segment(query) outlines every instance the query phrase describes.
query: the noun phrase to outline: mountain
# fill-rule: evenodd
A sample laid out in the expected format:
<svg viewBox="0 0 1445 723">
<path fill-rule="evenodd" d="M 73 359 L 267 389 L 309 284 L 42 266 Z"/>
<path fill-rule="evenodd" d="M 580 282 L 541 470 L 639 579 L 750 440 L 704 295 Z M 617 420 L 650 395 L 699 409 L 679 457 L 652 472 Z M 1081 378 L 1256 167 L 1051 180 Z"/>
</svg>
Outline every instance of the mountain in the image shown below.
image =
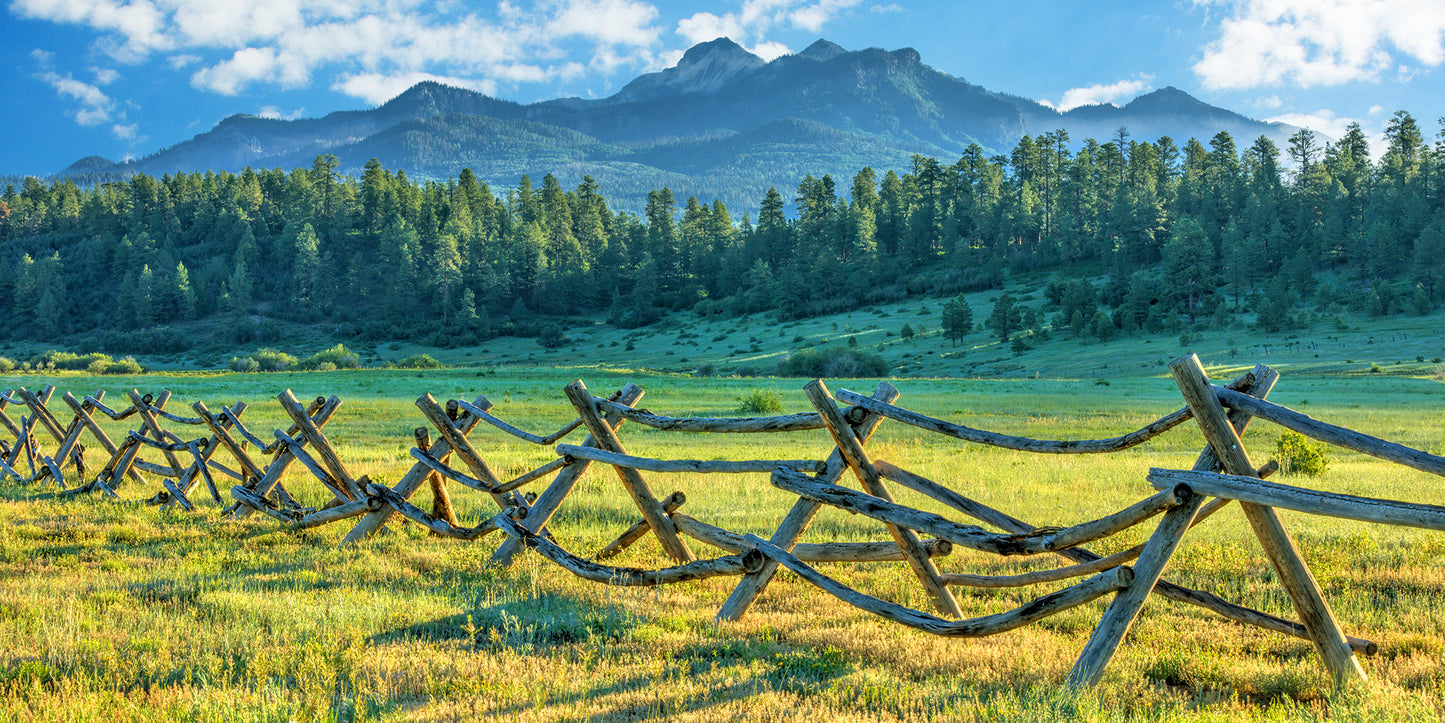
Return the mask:
<svg viewBox="0 0 1445 723">
<path fill-rule="evenodd" d="M 1282 144 L 1297 128 L 1258 121 L 1200 101 L 1173 87 L 1155 91 L 1122 106 L 1084 106 L 1062 113 L 1036 101 L 992 91 L 929 67 L 912 48 L 848 50 L 822 39 L 802 51 L 767 62 L 725 37 L 691 47 L 673 67 L 639 76 L 611 96 L 599 99 L 563 98 L 524 105 L 430 82 L 420 83 L 377 108 L 290 121 L 239 115 L 228 117 L 210 131 L 137 160 L 116 164 L 92 156 L 76 163 L 66 173 L 151 173 L 307 165 L 318 154 L 335 154 L 343 172 L 357 173 L 372 156 L 417 178 L 449 178 L 467 166 L 487 183 L 510 188 L 522 174 L 555 174 L 564 185 L 574 185 L 590 174 L 625 208 L 641 208 L 647 191 L 666 184 L 679 197 L 719 198 L 736 208 L 754 208 L 770 186 L 792 190 L 806 174 L 847 178 L 867 164 L 880 171 L 906 168 L 915 153 L 950 161 L 975 142 L 991 154 L 1007 154 L 1022 136 L 1065 129 L 1076 145 L 1089 136 L 1105 142 L 1124 126 L 1134 139 L 1151 140 L 1167 134 L 1180 143 L 1193 136 L 1205 141 L 1225 129 L 1243 146 L 1262 133 Z"/>
</svg>

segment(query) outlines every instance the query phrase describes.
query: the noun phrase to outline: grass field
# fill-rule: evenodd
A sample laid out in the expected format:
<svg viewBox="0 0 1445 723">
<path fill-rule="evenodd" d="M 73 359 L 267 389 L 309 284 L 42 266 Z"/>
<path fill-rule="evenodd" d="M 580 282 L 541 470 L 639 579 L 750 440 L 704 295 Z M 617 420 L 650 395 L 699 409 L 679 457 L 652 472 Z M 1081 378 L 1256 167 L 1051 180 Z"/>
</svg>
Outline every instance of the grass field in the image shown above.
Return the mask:
<svg viewBox="0 0 1445 723">
<path fill-rule="evenodd" d="M 1105 606 L 1101 601 L 1002 636 L 969 641 L 930 637 L 854 610 L 788 574 L 781 574 L 741 623 L 716 624 L 711 617 L 734 586 L 728 578 L 657 588 L 608 588 L 578 580 L 530 553 L 507 572 L 481 568 L 499 542 L 496 534 L 470 544 L 428 537 L 405 525 L 355 548 L 337 547 L 349 523 L 292 533 L 270 519 L 223 520 L 208 502 L 196 514 L 162 512 L 135 503 L 159 490 L 122 486 L 122 501 L 67 499 L 7 482 L 0 486 L 0 720 L 630 720 L 663 716 L 683 720 L 1237 720 L 1439 720 L 1445 706 L 1445 535 L 1282 513 L 1346 631 L 1380 642 L 1380 655 L 1362 661 L 1371 681 L 1353 690 L 1332 691 L 1309 642 L 1234 625 L 1198 609 L 1152 597 L 1098 690 L 1076 695 L 1060 685 Z M 245 421 L 256 432 L 283 426 L 273 394 L 288 387 L 302 399 L 335 393 L 345 401 L 327 432 L 352 474 L 393 482 L 410 466 L 411 429 L 425 422 L 411 401 L 425 391 L 440 399 L 488 396 L 503 419 L 544 434 L 571 420 L 560 387 L 579 375 L 600 395 L 632 380 L 648 391 L 640 406 L 679 416 L 735 416 L 741 394 L 777 388 L 789 413 L 807 410 L 800 380 L 691 378 L 653 373 L 501 366 L 429 372 L 376 371 L 257 375 L 23 376 L 0 379 L 5 387 L 51 383 L 73 392 L 171 389 L 182 414 L 191 401 L 251 403 Z M 1187 468 L 1203 444 L 1192 423 L 1134 450 L 1107 456 L 1044 457 L 971 446 L 885 422 L 869 451 L 1035 524 L 1067 525 L 1115 511 L 1153 491 L 1143 477 L 1149 466 Z M 1048 374 L 1075 379 L 895 379 L 905 407 L 984 429 L 1043 438 L 1099 438 L 1128 432 L 1183 405 L 1167 377 L 1137 372 Z M 1320 419 L 1439 454 L 1445 451 L 1445 388 L 1425 365 L 1408 369 L 1384 355 L 1382 374 L 1285 373 L 1271 398 Z M 1228 509 L 1187 535 L 1165 578 L 1289 618 L 1289 603 L 1237 509 Z M 657 496 L 683 489 L 687 514 L 739 532 L 770 533 L 795 499 L 769 486 L 764 476 L 647 476 Z M 633 453 L 664 458 L 744 459 L 822 457 L 832 448 L 823 432 L 749 437 L 664 433 L 629 424 L 620 435 Z M 639 518 L 611 470 L 592 469 L 551 524 L 559 543 L 588 555 Z M 1322 489 L 1445 505 L 1438 478 L 1335 449 L 1326 475 L 1299 483 Z M 905 565 L 824 564 L 823 571 L 863 590 L 922 610 L 929 602 Z M 552 454 L 482 426 L 472 437 L 500 477 L 510 477 L 548 461 Z M 881 524 L 825 509 L 803 541 L 887 540 Z M 955 591 L 969 617 L 1014 608 L 1058 585 L 1014 591 Z M 939 562 L 945 571 L 1003 574 L 1054 565 L 958 551 Z M 495 512 L 490 500 L 464 490 L 453 494 L 465 525 Z M 1260 422 L 1244 438 L 1257 463 L 1268 457 L 1280 429 Z M 616 563 L 660 568 L 669 564 L 650 537 Z M 1149 523 L 1094 547 L 1106 555 L 1138 542 L 1153 526 Z M 1243 353 L 1209 370 L 1215 378 L 1231 377 L 1257 358 Z M 291 490 L 311 505 L 326 501 L 324 489 L 297 481 Z M 943 513 L 936 504 L 898 488 L 900 502 Z M 869 391 L 872 381 L 829 380 L 830 387 Z"/>
</svg>

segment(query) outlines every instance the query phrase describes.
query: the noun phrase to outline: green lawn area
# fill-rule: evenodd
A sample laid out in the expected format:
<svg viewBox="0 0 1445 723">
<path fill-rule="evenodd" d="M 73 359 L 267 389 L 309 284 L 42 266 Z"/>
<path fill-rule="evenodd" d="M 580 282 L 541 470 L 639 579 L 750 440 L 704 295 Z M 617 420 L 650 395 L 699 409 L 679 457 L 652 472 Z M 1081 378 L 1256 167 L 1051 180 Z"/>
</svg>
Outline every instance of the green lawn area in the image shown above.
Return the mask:
<svg viewBox="0 0 1445 723">
<path fill-rule="evenodd" d="M 1309 642 L 1237 625 L 1195 608 L 1151 597 L 1099 688 L 1080 695 L 1060 686 L 1109 598 L 1000 636 L 974 640 L 931 637 L 855 610 L 790 574 L 781 574 L 741 623 L 712 621 L 735 582 L 728 577 L 659 588 L 612 588 L 582 581 L 529 553 L 508 571 L 483 568 L 500 536 L 465 542 L 432 537 L 407 524 L 355 547 L 338 546 L 350 522 L 297 532 L 263 516 L 230 521 L 198 493 L 198 513 L 164 512 L 138 504 L 161 488 L 124 484 L 120 501 L 71 497 L 0 482 L 0 720 L 634 720 L 656 716 L 688 720 L 1291 720 L 1439 719 L 1445 706 L 1445 535 L 1281 512 L 1346 632 L 1379 642 L 1379 655 L 1362 661 L 1370 682 L 1334 692 Z M 412 428 L 426 424 L 412 400 L 488 397 L 499 418 L 544 435 L 575 418 L 560 389 L 577 377 L 602 396 L 631 380 L 647 390 L 639 406 L 674 416 L 737 416 L 740 396 L 776 388 L 788 413 L 808 411 L 800 379 L 695 377 L 603 364 L 589 365 L 584 356 L 626 335 L 599 331 L 550 357 L 528 339 L 498 363 L 499 349 L 450 351 L 487 356 L 488 366 L 429 371 L 376 370 L 264 374 L 154 373 L 132 377 L 24 374 L 0 378 L 2 387 L 53 385 L 77 395 L 103 389 L 116 407 L 128 389 L 172 391 L 171 411 L 247 401 L 247 426 L 264 436 L 285 423 L 274 394 L 289 387 L 302 400 L 335 393 L 344 402 L 326 431 L 351 474 L 393 483 L 411 466 Z M 1028 353 L 1005 361 L 1025 368 L 984 378 L 958 372 L 937 335 L 902 341 L 882 339 L 926 360 L 893 380 L 905 407 L 972 427 L 1039 438 L 1103 438 L 1128 432 L 1184 405 L 1161 363 L 1146 369 L 1103 359 L 1156 352 L 1164 363 L 1182 353 L 1178 343 L 1122 341 L 1057 349 L 1035 380 Z M 1365 326 L 1373 345 L 1347 336 L 1341 349 L 1263 352 L 1247 342 L 1204 339 L 1201 353 L 1215 379 L 1227 379 L 1261 360 L 1284 372 L 1270 399 L 1323 420 L 1438 454 L 1445 453 L 1445 390 L 1428 359 L 1431 326 L 1408 321 Z M 1137 448 L 1113 455 L 1041 456 L 970 445 L 886 421 L 868 447 L 871 456 L 923 474 L 1030 523 L 1063 526 L 1103 516 L 1154 492 L 1143 476 L 1150 467 L 1188 468 L 1204 443 L 1192 423 Z M 1295 615 L 1237 508 L 1228 508 L 1188 534 L 1164 577 L 1279 616 Z M 685 513 L 739 533 L 770 534 L 796 498 L 769 485 L 765 475 L 647 475 L 656 496 L 685 491 Z M 619 435 L 631 453 L 669 459 L 821 458 L 833 448 L 825 432 L 694 436 L 628 424 Z M 611 470 L 593 467 L 549 526 L 564 548 L 589 556 L 640 517 Z M 1343 450 L 1333 450 L 1324 476 L 1283 480 L 1324 490 L 1445 505 L 1438 478 Z M 821 564 L 822 571 L 871 594 L 924 610 L 930 603 L 905 564 Z M 500 478 L 511 478 L 556 456 L 484 425 L 470 437 Z M 808 542 L 889 539 L 881 523 L 825 508 L 803 538 Z M 945 572 L 1009 574 L 1056 565 L 1053 559 L 1000 558 L 958 549 L 938 563 Z M 954 590 L 967 616 L 1005 611 L 1067 583 L 1014 590 Z M 636 349 L 659 359 L 705 357 L 676 333 L 637 338 Z M 768 333 L 759 351 L 832 334 L 831 321 Z M 482 493 L 453 489 L 462 524 L 476 524 L 497 510 Z M 1269 459 L 1282 429 L 1261 421 L 1244 438 L 1255 463 Z M 671 564 L 650 536 L 613 563 L 660 568 Z M 330 496 L 295 465 L 287 484 L 303 503 L 319 506 Z M 1125 549 L 1148 535 L 1152 521 L 1092 547 L 1103 555 Z M 946 508 L 896 486 L 899 502 L 943 514 Z M 901 310 L 839 322 L 864 335 L 869 317 L 902 324 Z M 827 380 L 830 388 L 870 392 L 877 380 Z M 720 333 L 699 321 L 697 344 Z M 430 508 L 426 488 L 413 501 Z M 113 438 L 129 427 L 108 422 Z"/>
</svg>

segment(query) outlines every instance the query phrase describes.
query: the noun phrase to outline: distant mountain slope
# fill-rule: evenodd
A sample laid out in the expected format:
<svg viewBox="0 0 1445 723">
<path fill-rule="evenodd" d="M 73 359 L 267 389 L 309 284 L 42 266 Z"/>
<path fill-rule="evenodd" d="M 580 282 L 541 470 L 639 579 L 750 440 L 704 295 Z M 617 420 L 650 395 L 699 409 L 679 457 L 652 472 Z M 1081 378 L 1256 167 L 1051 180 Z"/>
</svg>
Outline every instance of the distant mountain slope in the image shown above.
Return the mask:
<svg viewBox="0 0 1445 723">
<path fill-rule="evenodd" d="M 850 174 L 867 164 L 880 170 L 904 168 L 915 152 L 951 161 L 973 142 L 993 153 L 1008 153 L 1023 135 L 1066 129 L 1076 144 L 1091 136 L 1105 142 L 1122 126 L 1136 139 L 1151 140 L 1167 134 L 1181 143 L 1193 136 L 1203 141 L 1226 129 L 1243 145 L 1262 133 L 1282 143 L 1296 128 L 1260 122 L 1202 102 L 1172 87 L 1156 91 L 1123 106 L 1085 106 L 1062 113 L 1035 101 L 994 92 L 929 67 L 914 49 L 848 51 L 823 39 L 796 54 L 766 62 L 725 37 L 691 47 L 674 67 L 637 77 L 612 96 L 600 99 L 565 98 L 524 105 L 430 82 L 418 84 L 378 108 L 289 121 L 239 115 L 226 118 L 212 130 L 138 160 L 112 165 L 91 157 L 75 163 L 66 173 L 153 173 L 305 165 L 317 154 L 335 153 L 343 171 L 357 173 L 372 156 L 415 177 L 447 178 L 468 167 L 492 185 L 513 186 L 521 174 L 555 173 L 566 184 L 590 173 L 622 203 L 637 202 L 661 180 L 680 196 L 720 197 L 730 205 L 753 208 L 769 186 L 792 189 L 804 174 Z"/>
</svg>

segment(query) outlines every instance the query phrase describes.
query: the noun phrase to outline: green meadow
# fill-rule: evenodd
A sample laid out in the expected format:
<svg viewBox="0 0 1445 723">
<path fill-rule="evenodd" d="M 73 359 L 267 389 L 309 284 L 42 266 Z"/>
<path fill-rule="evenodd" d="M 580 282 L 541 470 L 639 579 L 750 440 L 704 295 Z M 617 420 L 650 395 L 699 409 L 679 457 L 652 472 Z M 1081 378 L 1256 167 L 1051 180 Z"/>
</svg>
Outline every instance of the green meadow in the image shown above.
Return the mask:
<svg viewBox="0 0 1445 723">
<path fill-rule="evenodd" d="M 0 719 L 28 721 L 552 720 L 815 720 L 1438 720 L 1445 709 L 1445 534 L 1281 513 L 1347 633 L 1378 641 L 1380 654 L 1362 661 L 1369 683 L 1334 691 L 1309 642 L 1231 623 L 1199 609 L 1151 597 L 1098 689 L 1077 694 L 1060 685 L 1106 605 L 1104 599 L 1008 634 L 976 640 L 936 638 L 862 613 L 783 572 L 740 623 L 712 621 L 736 581 L 724 578 L 656 588 L 611 588 L 579 580 L 529 552 L 508 571 L 484 568 L 500 536 L 465 542 L 435 538 L 399 521 L 363 545 L 339 547 L 350 521 L 297 533 L 268 518 L 228 519 L 198 490 L 198 512 L 164 511 L 139 504 L 161 488 L 123 484 L 119 500 L 54 497 L 55 486 L 23 487 L 0 482 Z M 700 377 L 590 366 L 575 343 L 562 360 L 430 371 L 375 370 L 268 374 L 154 373 L 132 377 L 24 374 L 0 379 L 5 388 L 51 384 L 77 394 L 103 389 L 116 407 L 128 389 L 172 391 L 171 411 L 188 416 L 190 402 L 251 405 L 242 419 L 263 437 L 284 423 L 274 395 L 288 387 L 302 400 L 335 393 L 344 402 L 326 431 L 352 475 L 392 483 L 411 466 L 412 429 L 426 423 L 412 402 L 424 392 L 445 399 L 487 396 L 499 418 L 544 435 L 573 419 L 560 389 L 579 376 L 600 396 L 632 380 L 647 391 L 639 406 L 674 416 L 737 416 L 742 395 L 776 389 L 786 412 L 808 411 L 801 379 Z M 1108 456 L 1040 456 L 969 445 L 886 421 L 868 447 L 871 455 L 922 474 L 1033 524 L 1063 526 L 1103 516 L 1153 492 L 1143 476 L 1150 467 L 1188 468 L 1204 443 L 1191 423 L 1135 449 Z M 1106 369 L 1107 355 L 1056 352 L 1057 365 L 1034 379 L 1026 358 L 1013 378 L 941 378 L 921 374 L 893 378 L 905 407 L 970 426 L 1037 438 L 1100 438 L 1129 432 L 1183 405 L 1165 371 L 1144 363 L 1182 353 L 1156 339 L 1130 370 Z M 1260 360 L 1285 372 L 1270 398 L 1319 419 L 1439 454 L 1445 451 L 1445 384 L 1405 346 L 1346 364 L 1339 349 L 1326 354 L 1333 366 L 1312 368 L 1314 350 L 1264 352 L 1204 338 L 1212 378 L 1228 379 Z M 1164 577 L 1291 619 L 1290 604 L 1237 508 L 1227 508 L 1189 533 Z M 765 475 L 645 475 L 656 496 L 685 491 L 684 513 L 741 533 L 770 534 L 795 499 L 769 485 Z M 631 453 L 662 458 L 821 458 L 833 448 L 823 432 L 743 436 L 668 434 L 629 423 L 619 434 Z M 593 467 L 549 526 L 561 545 L 590 556 L 640 517 L 611 470 Z M 1284 480 L 1325 490 L 1445 505 L 1439 478 L 1334 448 L 1325 475 Z M 903 563 L 820 565 L 848 585 L 915 608 L 930 607 L 922 589 Z M 483 425 L 470 437 L 504 480 L 540 465 L 555 455 Z M 881 523 L 825 508 L 803 541 L 888 540 Z M 1009 574 L 1057 565 L 1055 559 L 1003 559 L 956 548 L 938 564 L 946 572 Z M 969 617 L 1009 610 L 1061 584 L 1013 590 L 953 589 Z M 497 511 L 479 492 L 452 489 L 462 524 L 474 524 Z M 1260 421 L 1243 438 L 1256 464 L 1269 459 L 1281 429 Z M 675 334 L 634 342 L 660 361 L 698 353 Z M 670 564 L 650 536 L 614 563 L 659 568 Z M 304 504 L 323 505 L 329 495 L 296 465 L 287 486 Z M 1092 547 L 1105 555 L 1139 542 L 1154 527 L 1152 521 Z M 943 507 L 896 487 L 899 502 L 941 513 Z M 835 333 L 822 323 L 783 330 L 786 338 Z M 877 380 L 829 380 L 829 387 L 869 392 Z M 939 358 L 948 343 L 926 336 L 909 342 Z M 863 317 L 836 323 L 867 331 Z M 429 508 L 426 488 L 413 501 Z"/>
</svg>

